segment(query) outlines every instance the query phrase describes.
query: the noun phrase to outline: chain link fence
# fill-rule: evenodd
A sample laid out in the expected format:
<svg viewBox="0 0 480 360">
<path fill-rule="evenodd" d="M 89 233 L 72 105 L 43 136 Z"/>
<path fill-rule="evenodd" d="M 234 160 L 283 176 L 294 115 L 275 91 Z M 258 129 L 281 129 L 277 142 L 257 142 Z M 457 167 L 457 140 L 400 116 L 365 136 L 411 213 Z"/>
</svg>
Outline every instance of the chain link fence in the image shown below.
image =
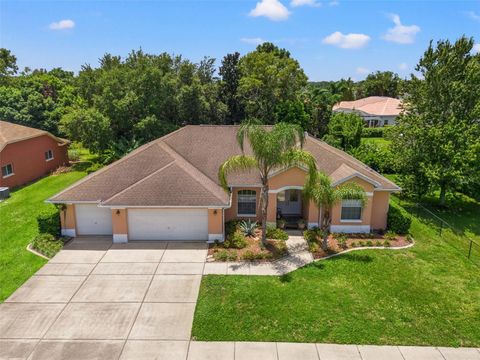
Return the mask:
<svg viewBox="0 0 480 360">
<path fill-rule="evenodd" d="M 476 241 L 463 231 L 456 228 L 430 210 L 423 205 L 418 203 L 406 203 L 400 200 L 400 205 L 413 216 L 436 230 L 441 239 L 459 251 L 463 255 L 470 259 L 475 264 L 480 267 L 480 243 Z"/>
</svg>

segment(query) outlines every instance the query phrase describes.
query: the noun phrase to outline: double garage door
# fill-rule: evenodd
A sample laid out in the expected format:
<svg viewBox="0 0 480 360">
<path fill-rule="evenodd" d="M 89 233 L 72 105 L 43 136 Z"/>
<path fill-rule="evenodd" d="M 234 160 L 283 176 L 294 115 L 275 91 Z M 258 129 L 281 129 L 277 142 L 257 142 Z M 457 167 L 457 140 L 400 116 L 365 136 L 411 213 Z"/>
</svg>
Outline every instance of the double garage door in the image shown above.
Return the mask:
<svg viewBox="0 0 480 360">
<path fill-rule="evenodd" d="M 134 240 L 208 240 L 208 209 L 128 209 L 128 235 L 129 241 Z M 112 214 L 111 209 L 99 207 L 93 204 L 77 204 L 75 209 L 76 211 L 76 217 L 77 231 L 79 235 L 112 235 Z"/>
</svg>

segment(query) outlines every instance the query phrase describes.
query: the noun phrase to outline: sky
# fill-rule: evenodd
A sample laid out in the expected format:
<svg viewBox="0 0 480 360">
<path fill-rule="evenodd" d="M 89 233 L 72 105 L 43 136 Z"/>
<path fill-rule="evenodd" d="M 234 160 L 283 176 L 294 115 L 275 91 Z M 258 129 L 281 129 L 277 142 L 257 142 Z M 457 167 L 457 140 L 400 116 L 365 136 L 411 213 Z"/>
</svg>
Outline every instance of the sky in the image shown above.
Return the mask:
<svg viewBox="0 0 480 360">
<path fill-rule="evenodd" d="M 355 80 L 361 80 L 370 72 L 381 70 L 395 71 L 402 77 L 408 77 L 431 40 L 447 39 L 454 40 L 464 34 L 475 38 L 475 49 L 480 52 L 480 0 L 464 1 L 429 1 L 265 0 L 175 0 L 55 1 L 0 0 L 0 46 L 9 49 L 16 55 L 19 68 L 50 68 L 58 67 L 77 72 L 83 64 L 98 65 L 98 60 L 104 53 L 125 56 L 132 50 L 141 48 L 146 52 L 180 54 L 196 63 L 206 56 L 217 58 L 217 65 L 225 54 L 236 51 L 244 54 L 255 49 L 256 45 L 264 41 L 269 41 L 287 49 L 300 63 L 310 81 L 333 80 L 350 77 Z"/>
</svg>

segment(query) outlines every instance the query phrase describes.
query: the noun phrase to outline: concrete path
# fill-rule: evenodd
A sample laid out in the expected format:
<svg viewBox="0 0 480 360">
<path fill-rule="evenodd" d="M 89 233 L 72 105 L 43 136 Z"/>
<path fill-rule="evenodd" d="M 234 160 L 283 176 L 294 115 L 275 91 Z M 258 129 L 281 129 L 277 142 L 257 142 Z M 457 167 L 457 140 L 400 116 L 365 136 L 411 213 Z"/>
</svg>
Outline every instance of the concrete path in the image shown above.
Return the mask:
<svg viewBox="0 0 480 360">
<path fill-rule="evenodd" d="M 212 342 L 190 341 L 191 327 L 202 274 L 209 272 L 208 265 L 223 266 L 226 274 L 267 274 L 276 275 L 312 261 L 305 253 L 302 243 L 296 238 L 289 242 L 290 256 L 280 261 L 272 268 L 258 264 L 205 263 L 207 252 L 206 244 L 195 242 L 142 242 L 112 245 L 110 238 L 78 238 L 67 246 L 3 303 L 0 307 L 0 359 L 57 360 L 125 359 L 193 360 L 205 359 L 216 360 L 310 360 L 480 360 L 480 349 L 468 348 L 450 348 L 341 345 L 288 343 Z M 271 274 L 272 269 L 279 273 Z"/>
</svg>

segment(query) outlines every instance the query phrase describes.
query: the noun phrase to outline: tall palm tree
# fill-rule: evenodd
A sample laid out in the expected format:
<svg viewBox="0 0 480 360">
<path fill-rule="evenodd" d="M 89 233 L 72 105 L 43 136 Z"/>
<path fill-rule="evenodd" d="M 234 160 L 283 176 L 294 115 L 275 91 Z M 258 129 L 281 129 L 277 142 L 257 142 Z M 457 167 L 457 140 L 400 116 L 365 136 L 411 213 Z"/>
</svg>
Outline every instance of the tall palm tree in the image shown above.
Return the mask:
<svg viewBox="0 0 480 360">
<path fill-rule="evenodd" d="M 352 182 L 333 187 L 331 178 L 323 172 L 319 171 L 317 172 L 313 172 L 308 175 L 303 192 L 303 196 L 307 199 L 313 201 L 319 210 L 318 215 L 318 220 L 319 228 L 324 231 L 323 248 L 327 250 L 328 244 L 328 231 L 331 221 L 331 211 L 332 207 L 341 201 L 347 199 L 351 199 L 360 200 L 363 207 L 367 200 L 367 198 L 365 190 L 357 184 Z M 320 216 L 322 212 L 324 216 Z"/>
<path fill-rule="evenodd" d="M 241 125 L 237 133 L 237 140 L 242 151 L 242 155 L 233 156 L 228 159 L 220 166 L 218 175 L 220 183 L 226 191 L 229 191 L 227 179 L 229 174 L 234 172 L 258 170 L 261 181 L 261 194 L 260 199 L 262 230 L 262 243 L 266 245 L 267 214 L 268 202 L 268 191 L 269 189 L 268 180 L 273 171 L 294 166 L 306 166 L 312 174 L 316 171 L 315 161 L 312 155 L 302 149 L 304 141 L 304 134 L 301 128 L 297 125 L 284 123 L 278 123 L 271 127 L 262 126 L 254 122 L 250 121 Z M 245 140 L 248 140 L 253 155 L 246 155 L 244 151 Z"/>
</svg>

